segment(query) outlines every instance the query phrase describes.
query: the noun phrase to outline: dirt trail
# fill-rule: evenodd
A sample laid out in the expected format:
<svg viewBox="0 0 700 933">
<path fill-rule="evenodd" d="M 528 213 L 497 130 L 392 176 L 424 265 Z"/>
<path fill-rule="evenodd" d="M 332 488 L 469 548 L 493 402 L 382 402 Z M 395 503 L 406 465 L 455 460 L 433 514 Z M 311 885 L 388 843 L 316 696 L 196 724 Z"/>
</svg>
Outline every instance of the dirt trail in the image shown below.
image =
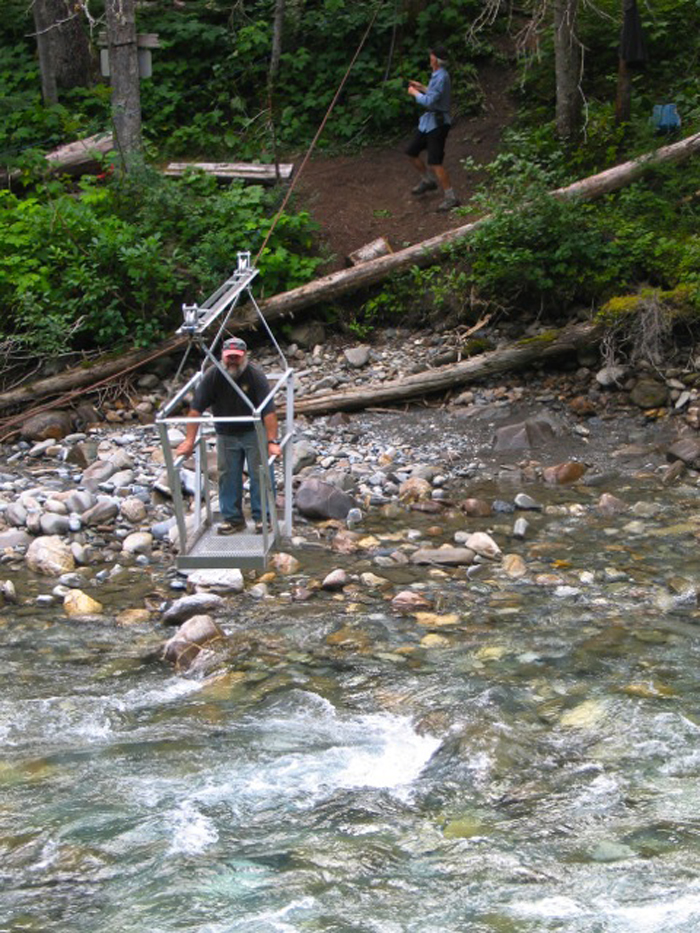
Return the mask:
<svg viewBox="0 0 700 933">
<path fill-rule="evenodd" d="M 416 198 L 409 192 L 418 179 L 402 150 L 405 139 L 392 146 L 368 149 L 355 156 L 319 157 L 310 160 L 297 187 L 299 203 L 311 212 L 321 228 L 320 238 L 333 256 L 321 271 L 325 273 L 344 267 L 349 253 L 380 236 L 384 236 L 395 251 L 465 223 L 470 218 L 453 214 L 438 214 L 435 209 L 441 199 L 440 191 Z M 478 164 L 486 164 L 497 154 L 502 133 L 513 117 L 515 108 L 507 93 L 514 74 L 508 67 L 490 66 L 481 71 L 480 80 L 484 101 L 480 115 L 472 117 L 458 116 L 448 139 L 445 163 L 458 196 L 464 204 L 471 195 L 478 180 L 474 172 L 467 173 L 462 169 L 461 160 L 471 155 Z"/>
</svg>

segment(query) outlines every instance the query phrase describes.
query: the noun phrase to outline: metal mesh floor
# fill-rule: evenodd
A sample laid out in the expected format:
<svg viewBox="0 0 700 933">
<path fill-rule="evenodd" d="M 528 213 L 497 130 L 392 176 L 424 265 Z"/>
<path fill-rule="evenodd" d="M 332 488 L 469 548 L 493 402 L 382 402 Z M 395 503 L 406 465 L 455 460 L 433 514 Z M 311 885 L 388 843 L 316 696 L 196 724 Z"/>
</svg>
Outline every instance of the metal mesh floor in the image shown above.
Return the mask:
<svg viewBox="0 0 700 933">
<path fill-rule="evenodd" d="M 232 568 L 251 569 L 265 569 L 267 557 L 274 541 L 272 533 L 268 534 L 268 546 L 266 551 L 262 534 L 256 534 L 249 531 L 231 535 L 217 535 L 215 527 L 206 529 L 189 552 L 178 557 L 177 562 L 180 569 Z"/>
</svg>

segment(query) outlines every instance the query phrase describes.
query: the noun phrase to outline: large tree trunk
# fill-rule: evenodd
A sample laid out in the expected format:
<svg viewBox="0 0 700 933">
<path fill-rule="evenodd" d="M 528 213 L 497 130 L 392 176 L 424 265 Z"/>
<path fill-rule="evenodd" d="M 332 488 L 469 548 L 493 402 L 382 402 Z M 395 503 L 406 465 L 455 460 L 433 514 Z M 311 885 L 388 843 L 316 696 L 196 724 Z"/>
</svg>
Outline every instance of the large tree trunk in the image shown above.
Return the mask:
<svg viewBox="0 0 700 933">
<path fill-rule="evenodd" d="M 392 381 L 336 392 L 301 398 L 295 402 L 295 411 L 301 414 L 319 414 L 330 411 L 359 409 L 410 400 L 427 395 L 446 391 L 493 374 L 523 368 L 534 363 L 574 353 L 577 349 L 593 344 L 600 336 L 602 329 L 599 325 L 584 323 L 548 333 L 539 337 L 517 341 L 512 345 L 479 355 L 461 362 L 447 365 Z"/>
<path fill-rule="evenodd" d="M 579 131 L 582 108 L 582 94 L 580 89 L 582 64 L 581 47 L 576 34 L 576 29 L 579 0 L 554 0 L 554 30 L 556 93 L 556 127 L 558 136 L 565 141 L 573 141 Z"/>
<path fill-rule="evenodd" d="M 42 92 L 44 104 L 49 105 L 57 102 L 58 96 L 56 73 L 53 52 L 53 38 L 52 33 L 55 21 L 50 8 L 50 0 L 35 0 L 32 10 L 36 34 Z"/>
<path fill-rule="evenodd" d="M 93 77 L 93 61 L 81 11 L 66 0 L 34 0 L 33 10 L 44 102 L 48 104 L 57 102 L 59 88 L 68 88 L 90 85 Z"/>
<path fill-rule="evenodd" d="M 632 75 L 625 59 L 619 58 L 618 69 L 618 75 L 615 108 L 615 120 L 616 124 L 630 121 L 631 115 L 632 81 Z"/>
<path fill-rule="evenodd" d="M 107 36 L 112 97 L 112 113 L 116 146 L 127 170 L 136 162 L 140 161 L 142 148 L 140 90 L 140 84 L 135 17 L 135 0 L 106 0 Z"/>
<path fill-rule="evenodd" d="M 285 0 L 275 0 L 275 7 L 273 23 L 273 34 L 269 78 L 270 88 L 274 83 L 278 75 L 281 54 L 282 50 L 282 39 L 285 9 Z"/>
</svg>

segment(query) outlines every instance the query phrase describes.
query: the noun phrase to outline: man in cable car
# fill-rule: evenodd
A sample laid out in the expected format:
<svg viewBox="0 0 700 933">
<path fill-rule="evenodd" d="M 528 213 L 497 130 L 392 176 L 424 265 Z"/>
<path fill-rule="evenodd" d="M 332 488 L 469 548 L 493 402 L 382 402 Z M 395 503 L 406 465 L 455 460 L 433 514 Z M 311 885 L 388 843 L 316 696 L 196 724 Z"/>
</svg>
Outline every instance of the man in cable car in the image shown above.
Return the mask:
<svg viewBox="0 0 700 933">
<path fill-rule="evenodd" d="M 262 531 L 262 514 L 259 475 L 261 459 L 257 435 L 252 422 L 217 422 L 215 424 L 217 439 L 217 454 L 219 477 L 219 509 L 223 518 L 217 529 L 218 534 L 232 534 L 243 531 L 247 528 L 243 512 L 243 468 L 246 461 L 250 484 L 251 511 L 256 531 Z M 218 367 L 212 366 L 204 375 L 195 391 L 188 417 L 198 418 L 209 408 L 215 419 L 226 417 L 251 417 L 251 410 Z M 246 342 L 236 336 L 224 341 L 222 348 L 222 362 L 229 376 L 256 409 L 270 393 L 270 385 L 262 369 L 249 361 Z M 267 441 L 268 455 L 279 455 L 278 424 L 274 402 L 271 398 L 261 413 Z M 193 452 L 199 428 L 198 423 L 188 423 L 186 437 L 176 450 L 176 455 L 189 456 Z M 274 478 L 271 471 L 273 498 L 274 504 Z"/>
</svg>

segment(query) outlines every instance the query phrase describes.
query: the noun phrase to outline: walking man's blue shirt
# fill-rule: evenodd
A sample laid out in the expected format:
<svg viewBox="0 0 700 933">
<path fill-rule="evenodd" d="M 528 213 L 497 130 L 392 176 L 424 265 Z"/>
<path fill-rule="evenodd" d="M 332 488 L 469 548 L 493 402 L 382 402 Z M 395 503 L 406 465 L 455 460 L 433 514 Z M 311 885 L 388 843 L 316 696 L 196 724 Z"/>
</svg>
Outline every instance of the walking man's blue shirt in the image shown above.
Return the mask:
<svg viewBox="0 0 700 933">
<path fill-rule="evenodd" d="M 449 114 L 451 99 L 451 84 L 449 74 L 443 66 L 432 73 L 425 92 L 415 95 L 415 101 L 426 109 L 420 118 L 418 128 L 423 132 L 427 133 L 435 129 L 440 125 L 451 125 L 451 120 Z M 443 115 L 441 124 L 438 119 L 437 112 Z"/>
</svg>

